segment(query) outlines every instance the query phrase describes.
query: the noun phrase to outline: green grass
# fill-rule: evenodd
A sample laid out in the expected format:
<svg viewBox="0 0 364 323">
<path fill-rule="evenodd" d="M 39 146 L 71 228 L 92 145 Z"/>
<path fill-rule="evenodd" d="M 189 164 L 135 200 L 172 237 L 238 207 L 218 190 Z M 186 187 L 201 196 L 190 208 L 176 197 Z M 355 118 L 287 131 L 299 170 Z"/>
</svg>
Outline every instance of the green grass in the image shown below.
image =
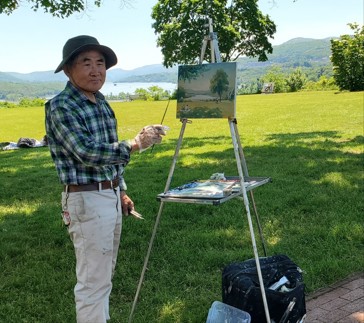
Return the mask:
<svg viewBox="0 0 364 323">
<path fill-rule="evenodd" d="M 303 269 L 308 293 L 329 285 L 364 268 L 363 201 L 363 93 L 308 92 L 304 93 L 242 96 L 237 99 L 237 115 L 238 125 L 250 176 L 270 176 L 273 182 L 255 189 L 254 196 L 266 240 L 268 255 L 285 253 Z M 0 322 L 75 322 L 73 291 L 75 281 L 73 248 L 60 219 L 60 186 L 47 147 L 12 151 L 0 151 Z M 165 203 L 161 219 L 134 318 L 134 322 L 205 322 L 209 308 L 214 300 L 221 300 L 221 271 L 224 266 L 234 261 L 242 261 L 253 257 L 250 234 L 242 201 L 235 199 L 219 206 Z M 124 219 L 122 241 L 111 301 L 111 322 L 127 322 L 159 206 L 156 196 L 164 190 L 181 126 L 180 121 L 175 118 L 177 104 L 171 101 L 164 123 L 171 128 L 163 144 L 141 154 L 134 154 L 126 172 L 129 193 L 145 220 Z M 182 145 L 171 186 L 177 186 L 194 179 L 206 179 L 214 172 L 223 172 L 227 175 L 238 175 L 228 125 L 225 119 L 212 120 L 194 120 L 186 128 Z M 0 109 L 0 142 L 17 141 L 19 137 L 43 138 L 44 132 L 44 108 Z M 131 138 L 145 124 L 160 123 L 167 102 L 111 103 L 118 117 L 120 138 Z M 262 256 L 261 244 L 256 230 L 258 248 Z"/>
</svg>

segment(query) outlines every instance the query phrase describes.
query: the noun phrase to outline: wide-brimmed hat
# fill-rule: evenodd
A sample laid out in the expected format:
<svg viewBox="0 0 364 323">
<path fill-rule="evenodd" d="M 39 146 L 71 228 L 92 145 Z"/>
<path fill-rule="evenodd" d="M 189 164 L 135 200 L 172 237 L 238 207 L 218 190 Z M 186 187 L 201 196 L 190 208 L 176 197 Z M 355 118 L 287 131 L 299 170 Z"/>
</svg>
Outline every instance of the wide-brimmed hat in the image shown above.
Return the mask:
<svg viewBox="0 0 364 323">
<path fill-rule="evenodd" d="M 62 70 L 67 61 L 75 55 L 83 51 L 94 49 L 96 49 L 103 53 L 105 57 L 106 65 L 106 69 L 107 69 L 117 64 L 117 57 L 113 50 L 106 46 L 100 45 L 97 39 L 93 37 L 85 35 L 80 35 L 82 36 L 77 36 L 68 40 L 65 44 L 63 48 L 63 59 L 57 68 L 54 73 L 57 73 Z"/>
</svg>

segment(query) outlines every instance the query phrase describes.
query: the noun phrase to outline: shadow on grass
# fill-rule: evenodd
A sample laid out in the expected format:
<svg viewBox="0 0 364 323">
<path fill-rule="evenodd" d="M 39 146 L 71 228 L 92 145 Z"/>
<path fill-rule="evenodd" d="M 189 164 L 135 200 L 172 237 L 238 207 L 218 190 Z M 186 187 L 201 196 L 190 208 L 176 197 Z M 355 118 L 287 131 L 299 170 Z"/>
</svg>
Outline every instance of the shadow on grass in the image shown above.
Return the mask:
<svg viewBox="0 0 364 323">
<path fill-rule="evenodd" d="M 38 322 L 62 322 L 75 320 L 73 311 L 65 311 L 61 315 L 60 308 L 73 308 L 74 264 L 74 251 L 66 230 L 61 225 L 59 200 L 60 186 L 47 148 L 37 148 L 35 149 L 22 149 L 11 151 L 0 152 L 0 179 L 2 186 L 0 193 L 0 269 L 2 273 L 2 279 L 0 285 L 0 321 L 15 322 L 27 321 Z"/>
<path fill-rule="evenodd" d="M 362 198 L 363 189 L 362 166 L 363 156 L 361 148 L 363 137 L 358 136 L 351 140 L 341 140 L 340 132 L 329 131 L 323 132 L 288 134 L 275 134 L 266 138 L 267 145 L 256 147 L 243 147 L 251 176 L 270 176 L 274 182 L 258 189 L 254 193 L 268 249 L 268 254 L 286 253 L 305 270 L 308 292 L 322 287 L 361 269 L 364 263 L 357 257 L 363 247 Z M 180 290 L 189 290 L 194 284 L 194 272 L 198 271 L 210 279 L 220 280 L 219 274 L 214 276 L 212 268 L 222 269 L 228 262 L 244 260 L 253 256 L 245 217 L 241 222 L 242 205 L 237 201 L 232 201 L 217 208 L 203 205 L 170 204 L 165 206 L 163 220 L 160 225 L 154 252 L 155 258 L 151 260 L 150 271 L 154 268 L 155 273 L 147 272 L 154 278 L 147 277 L 146 298 L 156 297 L 152 287 L 155 281 L 165 282 L 166 288 L 158 286 L 161 294 L 182 295 L 174 301 L 176 308 L 181 308 L 181 299 L 185 299 Z M 172 188 L 194 179 L 205 179 L 215 172 L 224 172 L 228 175 L 237 175 L 233 148 L 220 150 L 231 137 L 214 137 L 199 139 L 186 137 L 183 143 L 172 183 Z M 146 160 L 154 159 L 147 178 L 155 183 L 151 199 L 158 192 L 162 192 L 168 175 L 165 158 L 159 158 L 157 154 L 174 149 L 173 145 L 166 144 L 157 148 L 154 155 L 140 156 L 130 167 L 131 178 L 127 177 L 130 188 L 138 196 L 139 191 L 136 187 L 141 186 L 145 179 L 134 175 L 146 166 Z M 202 313 L 193 309 L 197 300 L 205 300 L 204 309 L 210 305 L 202 293 L 197 297 L 187 297 L 182 321 L 188 321 L 189 314 L 203 321 Z M 156 305 L 155 317 L 162 317 L 163 308 Z M 220 287 L 217 283 L 214 287 L 216 297 L 220 300 Z M 210 144 L 210 151 L 202 152 L 197 148 Z M 146 319 L 148 311 L 146 307 L 138 319 Z M 194 163 L 189 163 L 185 154 L 193 154 Z M 199 286 L 209 286 L 209 280 L 199 281 Z M 175 286 L 170 282 L 179 281 L 183 286 Z M 140 200 L 148 193 L 140 191 Z M 151 301 L 146 301 L 150 315 Z M 176 274 L 181 272 L 182 267 L 185 274 L 181 277 Z M 174 307 L 164 300 L 165 307 Z M 170 314 L 170 320 L 179 319 Z"/>
<path fill-rule="evenodd" d="M 268 136 L 261 146 L 246 146 L 244 150 L 250 176 L 269 176 L 274 181 L 255 190 L 254 194 L 269 254 L 286 253 L 304 269 L 308 291 L 327 285 L 363 267 L 363 260 L 358 258 L 363 247 L 362 198 L 363 194 L 362 153 L 363 135 L 349 140 L 341 140 L 340 133 L 330 131 L 313 133 L 273 134 Z M 28 287 L 35 303 L 45 301 L 51 307 L 73 308 L 72 290 L 74 281 L 74 266 L 73 251 L 66 232 L 60 227 L 59 206 L 61 187 L 47 149 L 0 152 L 0 178 L 3 188 L 0 192 L 1 269 L 6 278 L 0 286 L 7 293 L 1 293 L 0 309 L 5 313 L 17 311 L 19 321 L 26 319 L 42 320 L 40 309 L 27 299 L 21 300 L 19 295 L 30 295 L 21 288 Z M 233 200 L 218 207 L 175 203 L 165 203 L 136 314 L 135 321 L 175 322 L 204 321 L 211 303 L 221 298 L 221 269 L 230 262 L 243 260 L 253 257 L 250 237 L 244 206 L 240 200 Z M 123 237 L 111 301 L 114 314 L 126 320 L 131 306 L 159 206 L 155 196 L 164 190 L 174 153 L 176 141 L 166 139 L 163 144 L 141 154 L 134 154 L 125 175 L 128 186 L 128 193 L 135 203 L 137 210 L 145 216 L 146 221 L 136 221 L 131 218 L 124 219 Z M 171 186 L 175 187 L 194 179 L 207 179 L 212 173 L 223 172 L 227 175 L 238 175 L 233 148 L 225 148 L 232 138 L 225 136 L 204 138 L 184 137 Z M 48 313 L 55 322 L 60 320 L 58 310 Z M 71 321 L 74 317 L 69 313 L 62 317 L 63 321 Z M 259 251 L 262 256 L 258 234 L 255 230 Z M 62 301 L 64 293 L 69 296 L 67 301 Z M 49 294 L 50 285 L 54 291 Z"/>
</svg>

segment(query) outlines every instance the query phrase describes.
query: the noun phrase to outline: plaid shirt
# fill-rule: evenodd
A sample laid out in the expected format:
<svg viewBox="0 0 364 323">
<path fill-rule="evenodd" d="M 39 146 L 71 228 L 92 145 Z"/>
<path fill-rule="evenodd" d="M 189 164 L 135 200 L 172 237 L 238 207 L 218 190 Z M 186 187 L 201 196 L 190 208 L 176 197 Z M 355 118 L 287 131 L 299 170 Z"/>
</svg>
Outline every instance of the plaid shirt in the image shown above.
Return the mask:
<svg viewBox="0 0 364 323">
<path fill-rule="evenodd" d="M 130 160 L 131 144 L 127 141 L 118 141 L 117 130 L 117 122 L 113 110 L 100 92 L 95 93 L 97 103 L 90 102 L 85 95 L 69 82 L 68 82 L 64 90 L 45 104 L 45 120 L 47 137 L 51 155 L 55 164 L 61 183 L 65 185 L 76 184 L 85 184 L 113 179 L 119 177 L 121 189 L 125 190 L 126 186 L 123 177 L 124 168 Z"/>
</svg>

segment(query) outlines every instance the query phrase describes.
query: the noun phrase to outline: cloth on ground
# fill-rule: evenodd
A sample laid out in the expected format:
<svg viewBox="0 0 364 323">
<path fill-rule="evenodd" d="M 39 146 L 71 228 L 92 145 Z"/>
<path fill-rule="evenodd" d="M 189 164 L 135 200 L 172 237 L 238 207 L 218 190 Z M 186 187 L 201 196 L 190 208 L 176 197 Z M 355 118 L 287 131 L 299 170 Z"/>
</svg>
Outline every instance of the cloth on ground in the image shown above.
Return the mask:
<svg viewBox="0 0 364 323">
<path fill-rule="evenodd" d="M 4 150 L 12 150 L 22 148 L 31 148 L 47 146 L 47 139 L 45 135 L 42 140 L 38 141 L 38 140 L 32 138 L 22 137 L 16 142 L 10 142 L 5 146 L 1 148 Z"/>
</svg>

